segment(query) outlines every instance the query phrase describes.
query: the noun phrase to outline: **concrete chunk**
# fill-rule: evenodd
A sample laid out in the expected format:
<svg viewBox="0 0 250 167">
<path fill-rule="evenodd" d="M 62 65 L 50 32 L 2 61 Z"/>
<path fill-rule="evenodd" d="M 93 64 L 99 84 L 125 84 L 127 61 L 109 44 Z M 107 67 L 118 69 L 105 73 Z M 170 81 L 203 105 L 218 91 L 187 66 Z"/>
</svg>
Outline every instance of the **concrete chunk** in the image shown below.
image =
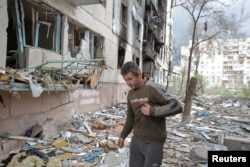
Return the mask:
<svg viewBox="0 0 250 167">
<path fill-rule="evenodd" d="M 225 136 L 224 141 L 224 145 L 228 147 L 228 150 L 250 150 L 250 138 L 243 138 L 231 136 Z"/>
<path fill-rule="evenodd" d="M 202 146 L 204 147 L 195 147 L 191 149 L 190 154 L 190 159 L 194 161 L 206 161 L 206 159 L 207 161 L 208 151 L 212 150 L 210 148 L 206 147 Z"/>
</svg>

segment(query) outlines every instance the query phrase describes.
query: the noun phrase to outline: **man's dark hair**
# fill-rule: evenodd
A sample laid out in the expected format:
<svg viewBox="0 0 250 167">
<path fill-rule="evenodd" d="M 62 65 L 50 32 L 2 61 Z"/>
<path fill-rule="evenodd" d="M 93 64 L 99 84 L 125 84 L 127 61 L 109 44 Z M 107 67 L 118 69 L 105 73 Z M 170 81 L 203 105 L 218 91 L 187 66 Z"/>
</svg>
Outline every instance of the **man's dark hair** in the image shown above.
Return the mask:
<svg viewBox="0 0 250 167">
<path fill-rule="evenodd" d="M 133 61 L 129 61 L 124 64 L 123 65 L 121 68 L 121 75 L 123 76 L 129 73 L 130 71 L 133 75 L 137 76 L 138 76 L 138 75 L 140 72 L 140 70 L 137 64 Z"/>
</svg>

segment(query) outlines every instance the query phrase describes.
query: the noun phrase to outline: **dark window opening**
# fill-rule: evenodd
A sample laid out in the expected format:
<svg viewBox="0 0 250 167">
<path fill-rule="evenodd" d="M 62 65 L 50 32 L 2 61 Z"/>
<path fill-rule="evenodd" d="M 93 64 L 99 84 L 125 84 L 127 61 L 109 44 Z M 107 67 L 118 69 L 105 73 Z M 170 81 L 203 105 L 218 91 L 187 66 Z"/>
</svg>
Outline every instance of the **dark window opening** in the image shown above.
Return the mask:
<svg viewBox="0 0 250 167">
<path fill-rule="evenodd" d="M 135 63 L 136 61 L 136 63 L 139 67 L 140 59 L 140 58 L 134 54 L 133 55 L 133 59 L 132 59 Z"/>
<path fill-rule="evenodd" d="M 121 18 L 120 19 L 122 24 L 124 24 L 122 25 L 126 27 L 127 26 L 127 22 L 128 16 L 127 18 L 128 8 L 123 4 L 121 4 Z"/>
<path fill-rule="evenodd" d="M 42 3 L 41 4 L 31 3 L 27 0 L 14 0 L 12 1 L 7 1 L 8 5 L 8 10 L 9 24 L 7 30 L 7 59 L 6 66 L 14 68 L 24 68 L 25 64 L 24 47 L 29 46 L 38 47 L 54 51 L 60 54 L 60 41 L 61 41 L 60 37 L 61 17 L 60 13 Z"/>
<path fill-rule="evenodd" d="M 8 69 L 6 72 L 12 75 L 10 82 L 6 83 L 10 85 L 11 90 L 30 91 L 29 87 L 29 81 L 26 77 L 30 77 L 46 90 L 52 91 L 63 90 L 61 91 L 68 90 L 73 91 L 77 88 L 96 88 L 99 81 L 103 68 L 106 68 L 106 64 L 103 57 L 103 46 L 104 38 L 98 34 L 90 31 L 65 15 L 61 23 L 61 13 L 51 8 L 41 1 L 21 0 L 8 0 L 8 15 L 9 23 L 6 29 L 7 35 L 7 52 L 6 67 L 10 67 L 16 69 L 21 69 L 19 73 L 13 72 L 17 70 Z M 14 85 L 18 82 L 26 84 L 25 88 Z M 70 55 L 76 59 L 67 59 Z M 97 60 L 85 60 L 88 59 L 94 59 L 96 58 L 101 58 Z M 61 52 L 61 46 L 62 44 L 64 53 Z M 1 87 L 0 89 L 5 89 L 5 87 Z M 63 38 L 61 39 L 61 34 Z"/>
<path fill-rule="evenodd" d="M 118 51 L 118 68 L 120 69 L 124 63 L 125 55 L 125 49 L 119 46 Z"/>
<path fill-rule="evenodd" d="M 139 41 L 140 39 L 140 29 L 141 25 L 140 24 L 138 21 L 134 21 L 134 28 L 135 36 Z"/>
</svg>

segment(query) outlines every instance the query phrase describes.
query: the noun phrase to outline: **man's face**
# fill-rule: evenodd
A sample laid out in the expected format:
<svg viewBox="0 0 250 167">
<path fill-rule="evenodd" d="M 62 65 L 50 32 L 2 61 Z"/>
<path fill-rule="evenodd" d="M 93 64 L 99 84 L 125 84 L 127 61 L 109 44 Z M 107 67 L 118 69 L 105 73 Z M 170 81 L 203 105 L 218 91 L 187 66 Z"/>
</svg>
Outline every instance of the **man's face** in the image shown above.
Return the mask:
<svg viewBox="0 0 250 167">
<path fill-rule="evenodd" d="M 128 86 L 132 89 L 135 89 L 139 87 L 140 85 L 141 74 L 140 72 L 137 76 L 133 75 L 130 71 L 128 74 L 123 75 L 123 78 Z"/>
</svg>

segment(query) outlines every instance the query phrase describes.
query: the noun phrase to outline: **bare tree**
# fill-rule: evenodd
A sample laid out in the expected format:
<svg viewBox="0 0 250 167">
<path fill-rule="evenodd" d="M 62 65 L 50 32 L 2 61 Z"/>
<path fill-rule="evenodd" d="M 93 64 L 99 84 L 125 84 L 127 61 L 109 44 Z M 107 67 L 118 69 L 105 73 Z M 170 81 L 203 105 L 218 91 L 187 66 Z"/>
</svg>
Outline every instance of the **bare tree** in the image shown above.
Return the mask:
<svg viewBox="0 0 250 167">
<path fill-rule="evenodd" d="M 210 40 L 214 40 L 217 38 L 224 38 L 228 36 L 235 37 L 241 35 L 241 36 L 245 34 L 239 34 L 240 28 L 243 23 L 247 20 L 248 16 L 244 11 L 243 4 L 241 9 L 237 8 L 239 12 L 238 16 L 237 13 L 232 13 L 228 12 L 233 5 L 238 2 L 235 0 L 179 0 L 180 6 L 187 12 L 191 19 L 190 33 L 191 37 L 191 41 L 188 60 L 187 76 L 186 85 L 185 103 L 183 115 L 182 122 L 188 122 L 190 119 L 190 113 L 192 105 L 192 99 L 195 94 L 195 89 L 197 82 L 197 78 L 193 77 L 190 77 L 191 73 L 191 69 L 193 56 L 194 52 L 199 53 L 198 55 L 196 65 L 196 73 L 198 73 L 198 69 L 199 61 L 201 53 L 205 51 L 200 49 L 203 49 L 199 47 L 201 43 L 206 42 Z"/>
<path fill-rule="evenodd" d="M 171 55 L 169 55 L 168 60 L 168 72 L 166 77 L 167 81 L 166 86 L 166 90 L 168 90 L 170 77 L 172 75 L 173 71 L 172 67 L 174 66 L 172 66 Z"/>
<path fill-rule="evenodd" d="M 186 67 L 183 67 L 180 72 L 181 78 L 180 89 L 179 87 L 180 91 L 182 91 L 184 79 L 185 79 L 186 69 Z"/>
</svg>

